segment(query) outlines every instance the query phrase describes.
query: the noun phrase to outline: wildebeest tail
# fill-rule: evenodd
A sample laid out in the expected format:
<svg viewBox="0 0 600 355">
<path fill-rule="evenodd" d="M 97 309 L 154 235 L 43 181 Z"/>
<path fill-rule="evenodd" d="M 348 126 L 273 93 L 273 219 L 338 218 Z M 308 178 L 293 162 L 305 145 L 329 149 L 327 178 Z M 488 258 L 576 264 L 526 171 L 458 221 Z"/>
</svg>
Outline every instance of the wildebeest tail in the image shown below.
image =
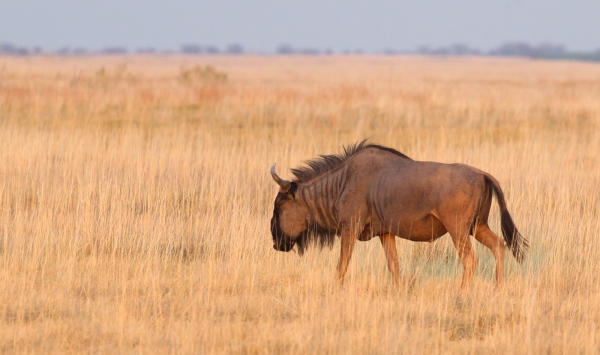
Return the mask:
<svg viewBox="0 0 600 355">
<path fill-rule="evenodd" d="M 501 213 L 501 226 L 503 237 L 518 263 L 522 263 L 525 253 L 529 246 L 528 240 L 521 235 L 517 229 L 511 217 L 507 207 L 503 192 L 497 180 L 489 174 L 485 174 L 485 178 L 488 185 L 492 190 L 498 202 Z"/>
</svg>

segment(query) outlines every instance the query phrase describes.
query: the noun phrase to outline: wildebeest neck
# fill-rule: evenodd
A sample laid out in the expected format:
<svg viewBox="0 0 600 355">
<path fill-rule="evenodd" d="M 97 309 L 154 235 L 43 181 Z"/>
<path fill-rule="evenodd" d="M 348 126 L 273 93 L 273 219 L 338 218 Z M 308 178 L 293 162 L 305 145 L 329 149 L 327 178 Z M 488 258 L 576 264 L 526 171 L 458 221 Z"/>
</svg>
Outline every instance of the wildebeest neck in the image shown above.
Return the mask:
<svg viewBox="0 0 600 355">
<path fill-rule="evenodd" d="M 322 230 L 335 231 L 338 227 L 339 222 L 335 207 L 336 202 L 346 178 L 346 174 L 347 168 L 341 167 L 317 177 L 306 183 L 299 185 L 296 194 L 298 201 L 306 205 L 309 213 L 309 228 L 315 231 Z"/>
</svg>

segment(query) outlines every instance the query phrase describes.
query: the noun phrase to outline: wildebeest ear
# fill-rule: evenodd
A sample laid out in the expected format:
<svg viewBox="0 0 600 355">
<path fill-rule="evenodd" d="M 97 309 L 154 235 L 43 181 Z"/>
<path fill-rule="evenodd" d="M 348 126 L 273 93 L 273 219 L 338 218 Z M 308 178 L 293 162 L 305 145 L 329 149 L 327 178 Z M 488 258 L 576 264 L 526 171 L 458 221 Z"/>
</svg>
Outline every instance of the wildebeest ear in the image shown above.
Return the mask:
<svg viewBox="0 0 600 355">
<path fill-rule="evenodd" d="M 286 198 L 295 202 L 296 202 L 295 194 L 289 192 L 286 194 Z"/>
</svg>

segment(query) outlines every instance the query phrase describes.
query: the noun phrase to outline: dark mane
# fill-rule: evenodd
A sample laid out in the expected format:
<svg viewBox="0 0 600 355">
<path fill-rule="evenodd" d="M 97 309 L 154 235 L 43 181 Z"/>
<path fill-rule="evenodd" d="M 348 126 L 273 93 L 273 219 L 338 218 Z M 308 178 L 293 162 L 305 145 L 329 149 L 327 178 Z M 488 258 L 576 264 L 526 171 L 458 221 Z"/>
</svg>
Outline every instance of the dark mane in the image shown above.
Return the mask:
<svg viewBox="0 0 600 355">
<path fill-rule="evenodd" d="M 316 177 L 332 170 L 338 167 L 348 159 L 365 149 L 370 148 L 375 148 L 389 152 L 406 159 L 410 159 L 409 157 L 392 148 L 370 143 L 368 143 L 368 139 L 344 147 L 344 152 L 340 154 L 326 155 L 321 155 L 317 158 L 305 162 L 306 166 L 303 166 L 290 170 L 295 177 L 294 183 L 305 183 Z"/>
</svg>

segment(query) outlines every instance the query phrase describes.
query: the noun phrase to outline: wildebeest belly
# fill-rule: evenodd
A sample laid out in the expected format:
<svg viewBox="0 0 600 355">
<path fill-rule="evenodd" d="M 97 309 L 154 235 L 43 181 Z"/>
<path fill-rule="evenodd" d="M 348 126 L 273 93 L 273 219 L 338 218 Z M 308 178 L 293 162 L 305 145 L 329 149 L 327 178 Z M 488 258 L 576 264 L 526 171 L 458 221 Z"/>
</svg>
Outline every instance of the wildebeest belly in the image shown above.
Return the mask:
<svg viewBox="0 0 600 355">
<path fill-rule="evenodd" d="M 413 241 L 430 242 L 435 240 L 444 235 L 447 231 L 443 224 L 437 218 L 430 214 L 429 214 L 421 218 L 412 221 L 404 220 L 397 220 L 384 223 L 387 227 L 380 228 L 381 232 L 380 234 L 387 233 L 393 234 L 401 238 Z"/>
</svg>

